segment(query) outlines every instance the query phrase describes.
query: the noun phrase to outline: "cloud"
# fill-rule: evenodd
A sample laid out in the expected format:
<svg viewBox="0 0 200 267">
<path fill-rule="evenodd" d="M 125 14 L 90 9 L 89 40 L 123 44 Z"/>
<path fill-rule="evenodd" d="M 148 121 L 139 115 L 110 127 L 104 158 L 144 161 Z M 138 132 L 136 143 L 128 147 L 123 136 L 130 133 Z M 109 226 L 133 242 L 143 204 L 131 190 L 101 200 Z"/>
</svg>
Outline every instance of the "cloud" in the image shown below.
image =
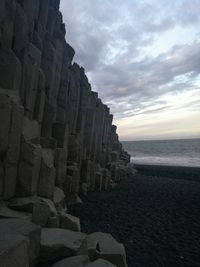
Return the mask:
<svg viewBox="0 0 200 267">
<path fill-rule="evenodd" d="M 117 120 L 133 116 L 138 116 L 144 114 L 158 114 L 170 109 L 169 100 L 161 100 L 166 96 L 180 95 L 184 92 L 195 90 L 200 90 L 200 83 L 198 79 L 200 71 L 200 32 L 199 28 L 200 24 L 200 9 L 199 0 L 188 1 L 188 0 L 169 1 L 161 0 L 126 1 L 114 0 L 98 0 L 94 1 L 90 0 L 75 0 L 71 1 L 67 0 L 61 0 L 61 7 L 66 25 L 67 34 L 66 39 L 75 49 L 76 53 L 75 60 L 84 67 L 88 76 L 93 89 L 98 92 L 103 101 L 111 107 L 111 111 Z M 154 44 L 163 37 L 163 41 L 162 45 L 166 46 L 165 52 Z M 196 39 L 186 35 L 192 32 Z M 189 110 L 189 105 L 185 101 L 184 104 Z M 195 111 L 199 108 L 195 103 Z M 151 49 L 156 49 L 159 51 L 151 51 Z M 188 38 L 183 41 L 183 36 Z M 179 37 L 179 34 L 185 33 Z"/>
<path fill-rule="evenodd" d="M 132 101 L 132 106 L 128 105 L 129 110 L 134 110 L 134 106 L 142 108 L 148 100 L 152 106 L 159 97 L 170 92 L 175 94 L 184 91 L 190 90 L 196 86 L 192 83 L 195 81 L 195 77 L 198 77 L 200 70 L 200 43 L 195 41 L 191 44 L 172 48 L 169 52 L 152 59 L 147 59 L 143 61 L 131 64 L 123 65 L 123 69 L 115 66 L 108 66 L 98 74 L 95 75 L 95 81 L 99 89 L 102 85 L 103 90 L 101 94 L 106 101 L 111 105 L 111 108 L 117 116 L 122 116 L 121 109 L 115 110 L 112 107 L 121 104 L 126 107 L 125 103 Z M 116 65 L 120 67 L 120 64 Z"/>
</svg>

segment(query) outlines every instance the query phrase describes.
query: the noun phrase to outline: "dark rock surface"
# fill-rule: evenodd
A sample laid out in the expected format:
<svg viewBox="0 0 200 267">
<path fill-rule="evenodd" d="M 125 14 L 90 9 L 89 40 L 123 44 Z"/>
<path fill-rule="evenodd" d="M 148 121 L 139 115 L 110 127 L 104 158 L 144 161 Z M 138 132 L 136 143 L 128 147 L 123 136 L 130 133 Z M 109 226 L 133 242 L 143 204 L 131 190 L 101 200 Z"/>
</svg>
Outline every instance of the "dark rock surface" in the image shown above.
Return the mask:
<svg viewBox="0 0 200 267">
<path fill-rule="evenodd" d="M 55 185 L 62 189 L 68 199 L 72 198 L 83 189 L 85 192 L 89 191 L 107 189 L 111 179 L 118 180 L 127 174 L 125 166 L 131 158 L 123 149 L 116 132 L 116 126 L 111 125 L 113 118 L 108 107 L 103 104 L 97 93 L 93 92 L 86 76 L 84 69 L 77 64 L 72 62 L 75 51 L 65 40 L 65 27 L 62 20 L 62 15 L 59 10 L 59 0 L 48 1 L 38 0 L 19 1 L 15 0 L 1 0 L 0 13 L 0 89 L 0 116 L 1 122 L 5 121 L 0 130 L 0 198 L 8 200 L 16 196 L 25 197 L 36 195 L 47 198 L 53 199 Z"/>
</svg>

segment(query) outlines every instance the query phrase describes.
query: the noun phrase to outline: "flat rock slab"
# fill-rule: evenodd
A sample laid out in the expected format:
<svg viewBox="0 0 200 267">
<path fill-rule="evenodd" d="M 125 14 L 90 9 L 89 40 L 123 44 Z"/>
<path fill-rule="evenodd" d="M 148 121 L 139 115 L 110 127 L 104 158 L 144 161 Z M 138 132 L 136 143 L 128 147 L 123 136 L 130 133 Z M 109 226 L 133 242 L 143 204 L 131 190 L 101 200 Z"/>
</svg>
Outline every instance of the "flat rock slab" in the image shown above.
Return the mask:
<svg viewBox="0 0 200 267">
<path fill-rule="evenodd" d="M 79 232 L 75 232 L 68 230 L 61 229 L 55 228 L 44 228 L 42 229 L 41 240 L 41 253 L 40 258 L 41 262 L 49 262 L 56 259 L 62 259 L 68 257 L 76 256 L 81 246 L 82 242 L 86 236 L 86 234 Z"/>
<path fill-rule="evenodd" d="M 60 216 L 60 228 L 66 229 L 74 231 L 78 231 L 79 232 L 81 231 L 80 220 L 79 218 L 66 213 L 61 213 Z"/>
<path fill-rule="evenodd" d="M 30 196 L 32 197 L 17 198 L 13 198 L 9 203 L 9 207 L 15 210 L 20 211 L 28 212 L 32 213 L 33 211 L 33 207 L 36 202 L 38 202 L 38 198 L 40 197 L 34 196 Z"/>
<path fill-rule="evenodd" d="M 112 264 L 112 263 L 102 259 L 99 259 L 95 261 L 91 263 L 90 262 L 87 266 L 86 264 L 86 267 L 115 267 L 117 266 Z"/>
<path fill-rule="evenodd" d="M 88 256 L 84 255 L 79 255 L 81 256 L 76 256 L 68 258 L 65 259 L 58 262 L 51 267 L 81 267 L 85 266 L 90 263 Z"/>
<path fill-rule="evenodd" d="M 4 204 L 0 204 L 0 218 L 17 219 L 24 219 L 31 220 L 32 215 L 29 213 L 27 213 L 15 211 L 9 208 Z"/>
<path fill-rule="evenodd" d="M 3 232 L 3 234 L 1 229 L 0 231 L 0 266 L 3 267 L 25 267 L 29 265 L 28 252 L 28 246 L 29 242 L 27 238 L 25 236 L 13 233 Z"/>
<path fill-rule="evenodd" d="M 101 258 L 109 261 L 114 264 L 118 267 L 127 267 L 126 260 L 126 256 L 125 249 L 123 245 L 124 244 L 118 243 L 110 234 L 99 232 L 97 232 L 90 235 L 90 236 L 96 239 L 98 242 L 100 252 L 99 253 L 99 258 Z"/>
<path fill-rule="evenodd" d="M 42 198 L 37 196 L 33 196 L 31 197 L 19 198 L 11 199 L 13 200 L 9 203 L 9 207 L 16 210 L 29 212 L 32 213 L 32 221 L 37 224 L 43 227 L 47 226 L 48 221 L 50 217 L 57 217 L 57 212 L 54 203 L 50 199 Z M 15 213 L 14 210 L 13 213 Z M 1 212 L 0 215 L 1 217 Z"/>
<path fill-rule="evenodd" d="M 17 256 L 19 254 L 17 261 L 21 262 L 20 261 L 20 255 L 24 255 L 22 256 L 21 261 L 27 263 L 25 258 L 28 257 L 28 262 L 30 266 L 34 266 L 37 262 L 39 254 L 40 246 L 40 241 L 41 229 L 39 226 L 32 223 L 26 220 L 14 219 L 0 219 L 0 243 L 1 247 L 0 256 L 0 266 L 8 267 L 6 265 L 1 265 L 1 261 L 5 260 L 4 254 L 6 247 L 8 252 L 10 251 L 10 256 L 10 261 L 13 262 L 15 255 L 11 251 L 16 251 L 19 249 L 19 252 L 15 252 Z M 28 266 L 23 264 L 18 266 Z M 16 266 L 15 264 L 9 266 Z M 19 244 L 19 248 L 18 248 L 17 244 Z"/>
</svg>

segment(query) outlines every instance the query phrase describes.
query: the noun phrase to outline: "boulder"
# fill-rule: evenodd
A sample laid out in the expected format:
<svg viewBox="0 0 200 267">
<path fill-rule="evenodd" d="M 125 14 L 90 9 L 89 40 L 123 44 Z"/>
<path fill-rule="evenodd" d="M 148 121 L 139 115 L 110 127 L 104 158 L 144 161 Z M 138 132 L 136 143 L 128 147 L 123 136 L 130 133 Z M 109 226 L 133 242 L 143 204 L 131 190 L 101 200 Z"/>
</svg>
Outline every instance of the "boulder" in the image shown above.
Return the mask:
<svg viewBox="0 0 200 267">
<path fill-rule="evenodd" d="M 41 231 L 40 227 L 30 222 L 25 220 L 15 219 L 0 219 L 0 241 L 1 239 L 0 246 L 1 250 L 0 255 L 0 266 L 10 267 L 17 266 L 22 267 L 31 266 L 35 266 L 38 261 L 39 252 L 40 248 L 40 239 Z"/>
<path fill-rule="evenodd" d="M 48 222 L 50 225 L 50 223 L 49 219 L 52 217 L 57 217 L 57 212 L 55 208 L 54 204 L 51 200 L 42 198 L 40 198 L 35 204 L 34 202 L 33 211 L 33 219 L 32 217 L 33 222 L 38 224 L 44 227 L 45 226 L 47 226 Z"/>
<path fill-rule="evenodd" d="M 51 267 L 54 267 L 81 267 L 85 266 L 90 262 L 88 256 L 84 255 L 79 255 L 81 256 L 76 256 L 68 258 L 65 259 L 58 262 Z"/>
<path fill-rule="evenodd" d="M 54 218 L 59 219 L 56 217 L 58 217 L 56 209 L 54 203 L 49 199 L 42 198 L 37 196 L 32 196 L 34 197 L 20 198 L 15 198 L 10 201 L 9 206 L 10 207 L 18 211 L 28 212 L 32 214 L 32 220 L 33 222 L 42 226 L 46 226 L 47 225 L 53 227 L 54 224 L 57 228 L 59 225 L 59 223 L 55 224 L 52 223 L 52 218 Z"/>
<path fill-rule="evenodd" d="M 0 205 L 0 218 L 12 218 L 10 219 L 14 218 L 23 219 L 31 220 L 32 217 L 30 213 L 21 212 L 15 211 L 6 206 L 4 202 L 1 202 Z"/>
<path fill-rule="evenodd" d="M 47 203 L 41 202 L 37 203 L 36 202 L 33 208 L 33 222 L 43 227 L 45 227 L 47 224 L 48 220 L 50 216 L 50 211 L 48 205 L 45 204 Z"/>
<path fill-rule="evenodd" d="M 28 252 L 28 248 L 29 240 L 24 236 L 14 233 L 16 234 L 5 232 L 0 234 L 0 266 L 5 267 L 14 267 L 12 266 L 19 267 L 25 267 L 29 266 Z"/>
<path fill-rule="evenodd" d="M 97 257 L 97 252 L 98 244 L 97 240 L 93 237 L 89 236 L 86 236 L 82 243 L 80 248 L 78 254 L 83 255 L 88 255 L 91 261 L 95 260 Z"/>
<path fill-rule="evenodd" d="M 32 213 L 33 212 L 33 208 L 34 204 L 38 201 L 38 197 L 36 196 L 31 196 L 33 197 L 17 198 L 13 198 L 9 203 L 9 207 L 12 209 L 19 211 L 28 212 Z"/>
<path fill-rule="evenodd" d="M 117 265 L 113 265 L 111 262 L 101 259 L 99 259 L 95 261 L 86 265 L 86 267 L 117 267 Z"/>
<path fill-rule="evenodd" d="M 53 228 L 44 228 L 42 229 L 41 240 L 41 247 L 40 260 L 43 262 L 49 262 L 56 259 L 63 259 L 67 257 L 76 256 L 83 240 L 86 236 L 86 234 L 78 232 L 75 232 L 68 230 Z"/>
<path fill-rule="evenodd" d="M 71 231 L 76 231 L 80 232 L 81 230 L 80 224 L 80 220 L 79 218 L 63 212 L 60 215 L 60 227 L 64 229 L 73 230 Z"/>
<path fill-rule="evenodd" d="M 90 235 L 90 236 L 94 238 L 98 241 L 99 249 L 99 253 L 98 257 L 109 261 L 118 267 L 127 267 L 126 258 L 125 248 L 124 248 L 123 244 L 119 243 L 109 234 L 100 232 L 97 232 Z"/>
</svg>

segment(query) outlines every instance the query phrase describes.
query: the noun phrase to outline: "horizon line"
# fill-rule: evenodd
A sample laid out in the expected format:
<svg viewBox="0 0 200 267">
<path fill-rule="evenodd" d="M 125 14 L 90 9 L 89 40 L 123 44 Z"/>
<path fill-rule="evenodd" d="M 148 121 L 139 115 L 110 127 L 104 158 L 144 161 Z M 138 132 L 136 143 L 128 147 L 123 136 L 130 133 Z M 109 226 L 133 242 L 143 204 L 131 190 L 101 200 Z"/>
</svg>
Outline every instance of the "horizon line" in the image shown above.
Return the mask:
<svg viewBox="0 0 200 267">
<path fill-rule="evenodd" d="M 185 137 L 183 138 L 177 138 L 163 139 L 145 139 L 131 140 L 120 140 L 120 142 L 132 142 L 147 141 L 163 141 L 178 140 L 187 140 L 196 139 L 200 139 L 200 137 Z"/>
</svg>

